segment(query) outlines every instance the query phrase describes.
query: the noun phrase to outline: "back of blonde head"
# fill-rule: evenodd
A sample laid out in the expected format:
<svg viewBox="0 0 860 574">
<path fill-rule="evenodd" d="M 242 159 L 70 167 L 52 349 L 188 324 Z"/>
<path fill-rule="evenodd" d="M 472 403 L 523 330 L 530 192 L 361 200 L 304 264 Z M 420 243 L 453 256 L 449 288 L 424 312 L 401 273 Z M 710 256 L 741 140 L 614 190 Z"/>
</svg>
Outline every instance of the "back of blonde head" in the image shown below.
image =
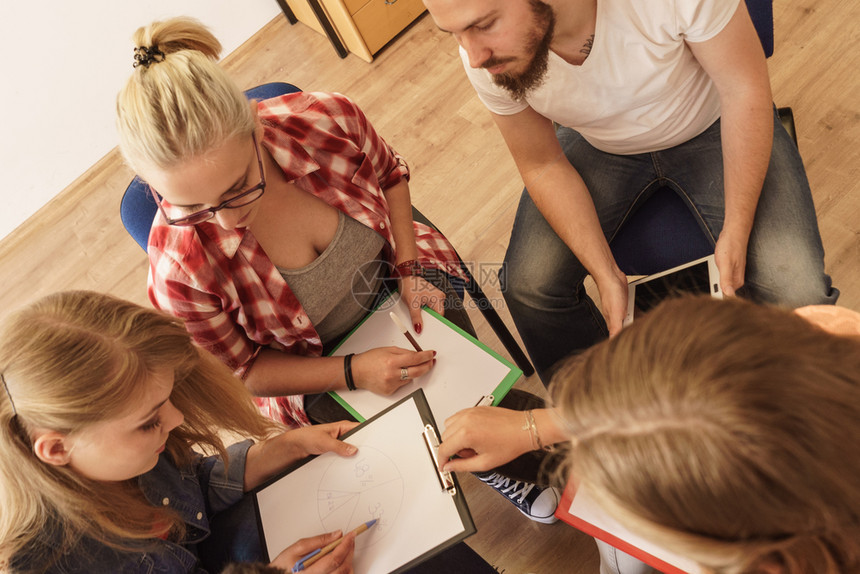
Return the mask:
<svg viewBox="0 0 860 574">
<path fill-rule="evenodd" d="M 166 314 L 102 294 L 81 291 L 53 294 L 19 311 L 6 322 L 0 332 L 0 369 L 9 392 L 0 396 L 0 571 L 16 553 L 39 542 L 48 523 L 61 535 L 61 543 L 70 547 L 80 535 L 91 536 L 106 544 L 123 547 L 152 538 L 157 523 L 164 529 L 181 527 L 174 517 L 151 507 L 136 488 L 124 483 L 100 483 L 80 477 L 67 467 L 47 465 L 34 455 L 30 438 L 36 429 L 71 433 L 93 423 L 123 414 L 142 395 L 142 382 L 163 369 L 171 369 L 176 379 L 171 401 L 185 416 L 185 422 L 170 433 L 166 448 L 178 465 L 190 460 L 192 443 L 224 452 L 218 433 L 222 429 L 260 438 L 273 430 L 273 424 L 257 412 L 245 388 L 218 360 L 194 346 L 182 323 Z"/>
<path fill-rule="evenodd" d="M 615 337 L 568 361 L 556 375 L 552 392 L 573 437 L 568 470 L 611 512 L 640 534 L 722 573 L 756 572 L 762 564 L 775 564 L 792 574 L 824 574 L 858 572 L 860 560 L 860 339 L 828 334 L 787 311 L 758 306 L 738 300 L 718 301 L 706 297 L 670 300 Z"/>
<path fill-rule="evenodd" d="M 132 39 L 136 47 L 155 49 L 164 54 L 163 60 L 137 66 L 117 98 L 117 124 L 120 140 L 120 149 L 127 163 L 139 174 L 151 168 L 167 169 L 186 159 L 204 154 L 233 136 L 250 135 L 254 128 L 254 117 L 245 96 L 216 61 L 222 47 L 217 39 L 198 21 L 188 18 L 176 18 L 153 23 L 136 31 Z"/>
</svg>

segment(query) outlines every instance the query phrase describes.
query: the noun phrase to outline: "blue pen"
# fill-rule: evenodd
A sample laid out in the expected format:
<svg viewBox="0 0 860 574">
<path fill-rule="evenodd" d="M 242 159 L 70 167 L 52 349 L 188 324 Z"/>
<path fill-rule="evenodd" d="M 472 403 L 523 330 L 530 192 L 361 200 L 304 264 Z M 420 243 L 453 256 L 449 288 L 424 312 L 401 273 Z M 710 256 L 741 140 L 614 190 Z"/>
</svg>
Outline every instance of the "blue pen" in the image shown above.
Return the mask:
<svg viewBox="0 0 860 574">
<path fill-rule="evenodd" d="M 299 572 L 310 566 L 317 561 L 329 553 L 343 541 L 343 536 L 337 540 L 328 544 L 324 547 L 313 551 L 300 558 L 292 568 L 293 573 Z M 378 519 L 374 519 L 360 525 L 352 531 L 356 536 L 366 531 L 376 523 Z"/>
</svg>

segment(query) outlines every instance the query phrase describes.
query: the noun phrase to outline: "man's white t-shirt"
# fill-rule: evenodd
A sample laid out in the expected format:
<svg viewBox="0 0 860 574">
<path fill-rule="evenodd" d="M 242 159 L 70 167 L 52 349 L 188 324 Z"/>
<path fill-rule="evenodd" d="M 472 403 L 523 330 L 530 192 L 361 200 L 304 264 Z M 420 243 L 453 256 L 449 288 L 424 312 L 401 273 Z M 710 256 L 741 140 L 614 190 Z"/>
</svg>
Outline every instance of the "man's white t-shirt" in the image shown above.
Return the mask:
<svg viewBox="0 0 860 574">
<path fill-rule="evenodd" d="M 581 66 L 571 65 L 550 51 L 547 75 L 543 84 L 528 94 L 524 102 L 514 101 L 507 91 L 493 84 L 490 73 L 483 69 L 472 69 L 462 47 L 460 53 L 469 78 L 483 103 L 493 112 L 502 115 L 512 115 L 530 106 L 540 114 L 562 125 L 573 128 L 597 149 L 616 154 L 646 153 L 675 146 L 700 134 L 720 116 L 719 97 L 714 84 L 684 42 L 701 42 L 711 39 L 723 29 L 734 14 L 740 0 L 597 0 L 597 13 L 594 43 L 590 54 Z"/>
</svg>

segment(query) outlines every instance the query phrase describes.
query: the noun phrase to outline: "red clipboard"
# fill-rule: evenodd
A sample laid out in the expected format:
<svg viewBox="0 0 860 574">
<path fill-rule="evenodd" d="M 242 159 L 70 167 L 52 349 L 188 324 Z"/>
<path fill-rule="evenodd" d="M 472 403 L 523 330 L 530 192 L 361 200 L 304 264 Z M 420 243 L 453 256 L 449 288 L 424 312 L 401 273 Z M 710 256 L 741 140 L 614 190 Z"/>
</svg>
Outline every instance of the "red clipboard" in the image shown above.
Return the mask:
<svg viewBox="0 0 860 574">
<path fill-rule="evenodd" d="M 556 517 L 579 530 L 616 548 L 638 559 L 665 574 L 703 574 L 702 570 L 691 560 L 661 549 L 649 543 L 649 552 L 640 547 L 644 541 L 640 542 L 637 537 L 624 529 L 608 516 L 596 510 L 597 505 L 583 498 L 577 499 L 577 508 L 571 513 L 576 497 L 576 486 L 570 481 L 565 488 L 555 514 Z"/>
</svg>

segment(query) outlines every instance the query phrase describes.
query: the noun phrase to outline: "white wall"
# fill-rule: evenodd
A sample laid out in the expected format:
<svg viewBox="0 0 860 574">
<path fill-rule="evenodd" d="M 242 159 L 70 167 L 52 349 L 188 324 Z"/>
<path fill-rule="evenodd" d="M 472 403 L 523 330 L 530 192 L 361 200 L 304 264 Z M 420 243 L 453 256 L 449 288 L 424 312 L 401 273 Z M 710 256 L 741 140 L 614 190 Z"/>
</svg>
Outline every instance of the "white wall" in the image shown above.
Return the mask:
<svg viewBox="0 0 860 574">
<path fill-rule="evenodd" d="M 157 19 L 180 15 L 194 16 L 211 28 L 224 47 L 223 55 L 228 54 L 281 12 L 275 0 L 40 0 L 4 0 L 0 5 L 0 171 L 0 238 L 4 237 L 99 160 L 117 144 L 114 122 L 114 105 L 116 93 L 132 71 L 133 47 L 130 38 L 136 28 Z"/>
</svg>

